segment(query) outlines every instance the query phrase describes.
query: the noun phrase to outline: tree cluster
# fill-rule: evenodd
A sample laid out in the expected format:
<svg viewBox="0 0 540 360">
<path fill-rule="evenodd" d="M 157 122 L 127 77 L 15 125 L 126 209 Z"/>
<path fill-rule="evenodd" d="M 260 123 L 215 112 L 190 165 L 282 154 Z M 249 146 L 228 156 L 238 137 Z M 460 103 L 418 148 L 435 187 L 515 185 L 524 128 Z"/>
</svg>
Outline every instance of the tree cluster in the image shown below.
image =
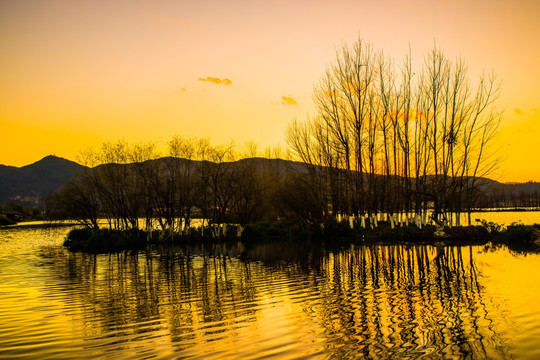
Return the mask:
<svg viewBox="0 0 540 360">
<path fill-rule="evenodd" d="M 280 183 L 277 179 L 279 171 L 271 166 L 263 166 L 255 159 L 237 160 L 238 156 L 233 145 L 225 146 L 211 146 L 207 139 L 186 139 L 175 136 L 169 143 L 168 156 L 162 157 L 152 144 L 131 145 L 125 142 L 103 144 L 101 151 L 89 151 L 81 155 L 86 169 L 70 180 L 63 188 L 46 199 L 46 207 L 50 218 L 73 219 L 93 229 L 99 229 L 105 219 L 108 228 L 126 230 L 133 229 L 160 230 L 164 235 L 186 232 L 193 219 L 204 219 L 202 224 L 215 229 L 217 235 L 223 235 L 227 224 L 238 224 L 241 228 L 250 222 L 277 218 L 274 199 Z M 251 143 L 250 156 L 256 151 Z"/>
<path fill-rule="evenodd" d="M 344 46 L 338 51 L 336 60 L 328 69 L 314 91 L 316 115 L 304 122 L 292 122 L 287 131 L 287 142 L 294 152 L 311 170 L 310 185 L 318 195 L 311 200 L 319 202 L 319 217 L 340 215 L 358 217 L 384 214 L 393 219 L 399 215 L 412 216 L 426 222 L 428 214 L 437 223 L 452 222 L 452 213 L 459 225 L 460 214 L 473 208 L 481 192 L 482 178 L 492 171 L 496 163 L 491 145 L 500 117 L 493 104 L 498 95 L 499 88 L 493 75 L 482 75 L 474 87 L 468 82 L 466 65 L 463 60 L 449 61 L 437 47 L 427 54 L 420 69 L 414 69 L 409 54 L 397 70 L 392 60 L 380 52 L 374 51 L 371 45 L 360 40 L 351 47 Z"/>
</svg>

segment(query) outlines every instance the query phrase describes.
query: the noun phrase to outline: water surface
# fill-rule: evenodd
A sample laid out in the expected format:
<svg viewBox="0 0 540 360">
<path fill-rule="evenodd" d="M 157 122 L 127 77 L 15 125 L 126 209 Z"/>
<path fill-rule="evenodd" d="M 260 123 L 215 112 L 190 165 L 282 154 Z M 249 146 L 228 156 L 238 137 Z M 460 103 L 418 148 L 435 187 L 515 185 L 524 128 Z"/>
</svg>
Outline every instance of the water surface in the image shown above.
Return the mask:
<svg viewBox="0 0 540 360">
<path fill-rule="evenodd" d="M 247 248 L 239 244 L 151 248 L 146 251 L 93 255 L 67 252 L 61 245 L 68 228 L 12 228 L 0 230 L 0 358 L 242 358 L 441 358 L 498 359 L 513 358 L 540 359 L 540 308 L 539 255 L 511 253 L 505 248 L 487 250 L 483 247 L 384 246 L 372 245 L 327 249 L 299 244 L 271 244 Z"/>
</svg>

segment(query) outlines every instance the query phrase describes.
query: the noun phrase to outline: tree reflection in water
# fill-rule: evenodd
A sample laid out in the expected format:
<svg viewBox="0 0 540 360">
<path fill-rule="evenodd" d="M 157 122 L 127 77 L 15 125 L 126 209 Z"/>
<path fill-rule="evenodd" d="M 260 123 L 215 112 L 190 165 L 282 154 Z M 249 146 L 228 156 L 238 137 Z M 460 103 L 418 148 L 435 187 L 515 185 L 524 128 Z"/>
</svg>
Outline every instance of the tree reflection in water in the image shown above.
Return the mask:
<svg viewBox="0 0 540 360">
<path fill-rule="evenodd" d="M 483 294 L 471 247 L 387 246 L 375 245 L 336 250 L 297 246 L 285 249 L 278 245 L 262 245 L 247 250 L 240 244 L 228 245 L 170 247 L 138 252 L 109 255 L 86 255 L 51 249 L 43 255 L 53 259 L 48 264 L 60 280 L 65 302 L 68 307 L 80 309 L 83 335 L 94 352 L 134 351 L 139 357 L 149 351 L 167 351 L 176 356 L 213 355 L 262 356 L 273 348 L 274 354 L 298 354 L 337 358 L 416 358 L 424 355 L 430 358 L 504 358 L 510 356 L 504 339 L 492 325 L 501 316 L 487 311 L 495 308 Z M 287 322 L 295 327 L 281 329 L 285 309 Z M 296 340 L 284 339 L 285 331 Z"/>
</svg>

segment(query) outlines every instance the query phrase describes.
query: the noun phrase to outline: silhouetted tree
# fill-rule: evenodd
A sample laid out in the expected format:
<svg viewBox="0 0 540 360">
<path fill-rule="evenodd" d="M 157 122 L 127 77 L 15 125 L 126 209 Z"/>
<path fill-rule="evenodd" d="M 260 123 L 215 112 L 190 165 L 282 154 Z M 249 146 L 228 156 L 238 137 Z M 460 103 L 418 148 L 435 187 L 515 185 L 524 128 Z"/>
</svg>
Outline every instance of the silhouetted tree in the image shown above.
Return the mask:
<svg viewBox="0 0 540 360">
<path fill-rule="evenodd" d="M 427 56 L 416 77 L 409 54 L 397 74 L 393 62 L 381 52 L 374 52 L 370 44 L 359 40 L 351 47 L 343 46 L 315 89 L 314 98 L 317 115 L 303 123 L 293 122 L 287 131 L 287 141 L 294 154 L 311 169 L 325 169 L 327 185 L 321 188 L 330 194 L 329 199 L 334 214 L 359 216 L 381 214 L 392 217 L 396 214 L 409 216 L 412 211 L 425 222 L 427 211 L 431 209 L 433 221 L 445 224 L 455 212 L 458 224 L 461 212 L 472 210 L 479 194 L 480 179 L 492 171 L 495 164 L 491 147 L 500 117 L 494 106 L 499 89 L 494 76 L 482 76 L 475 90 L 468 84 L 465 61 L 450 62 L 436 47 Z"/>
</svg>

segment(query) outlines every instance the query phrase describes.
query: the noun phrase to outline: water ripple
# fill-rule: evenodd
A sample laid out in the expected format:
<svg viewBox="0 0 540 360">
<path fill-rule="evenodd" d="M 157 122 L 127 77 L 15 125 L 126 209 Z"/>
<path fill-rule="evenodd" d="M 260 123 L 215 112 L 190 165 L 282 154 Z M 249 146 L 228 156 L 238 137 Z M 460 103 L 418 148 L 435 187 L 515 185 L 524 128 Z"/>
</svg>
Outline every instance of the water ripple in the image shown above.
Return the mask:
<svg viewBox="0 0 540 360">
<path fill-rule="evenodd" d="M 498 286 L 500 275 L 493 256 L 506 253 L 479 254 L 471 248 L 452 248 L 381 246 L 363 246 L 330 251 L 299 248 L 297 253 L 290 249 L 280 257 L 275 254 L 279 249 L 267 245 L 249 250 L 249 260 L 235 256 L 237 250 L 222 245 L 218 247 L 182 247 L 106 255 L 89 255 L 70 253 L 60 246 L 66 230 L 18 229 L 0 232 L 0 358 L 107 358 L 265 359 L 274 358 L 309 359 L 315 358 L 428 359 L 446 358 L 501 359 L 517 356 L 530 359 L 540 357 L 537 345 L 540 340 L 540 309 L 535 296 L 540 290 L 534 281 L 526 282 L 530 293 L 517 291 L 518 297 Z M 538 257 L 527 257 L 518 261 L 538 262 Z"/>
</svg>

